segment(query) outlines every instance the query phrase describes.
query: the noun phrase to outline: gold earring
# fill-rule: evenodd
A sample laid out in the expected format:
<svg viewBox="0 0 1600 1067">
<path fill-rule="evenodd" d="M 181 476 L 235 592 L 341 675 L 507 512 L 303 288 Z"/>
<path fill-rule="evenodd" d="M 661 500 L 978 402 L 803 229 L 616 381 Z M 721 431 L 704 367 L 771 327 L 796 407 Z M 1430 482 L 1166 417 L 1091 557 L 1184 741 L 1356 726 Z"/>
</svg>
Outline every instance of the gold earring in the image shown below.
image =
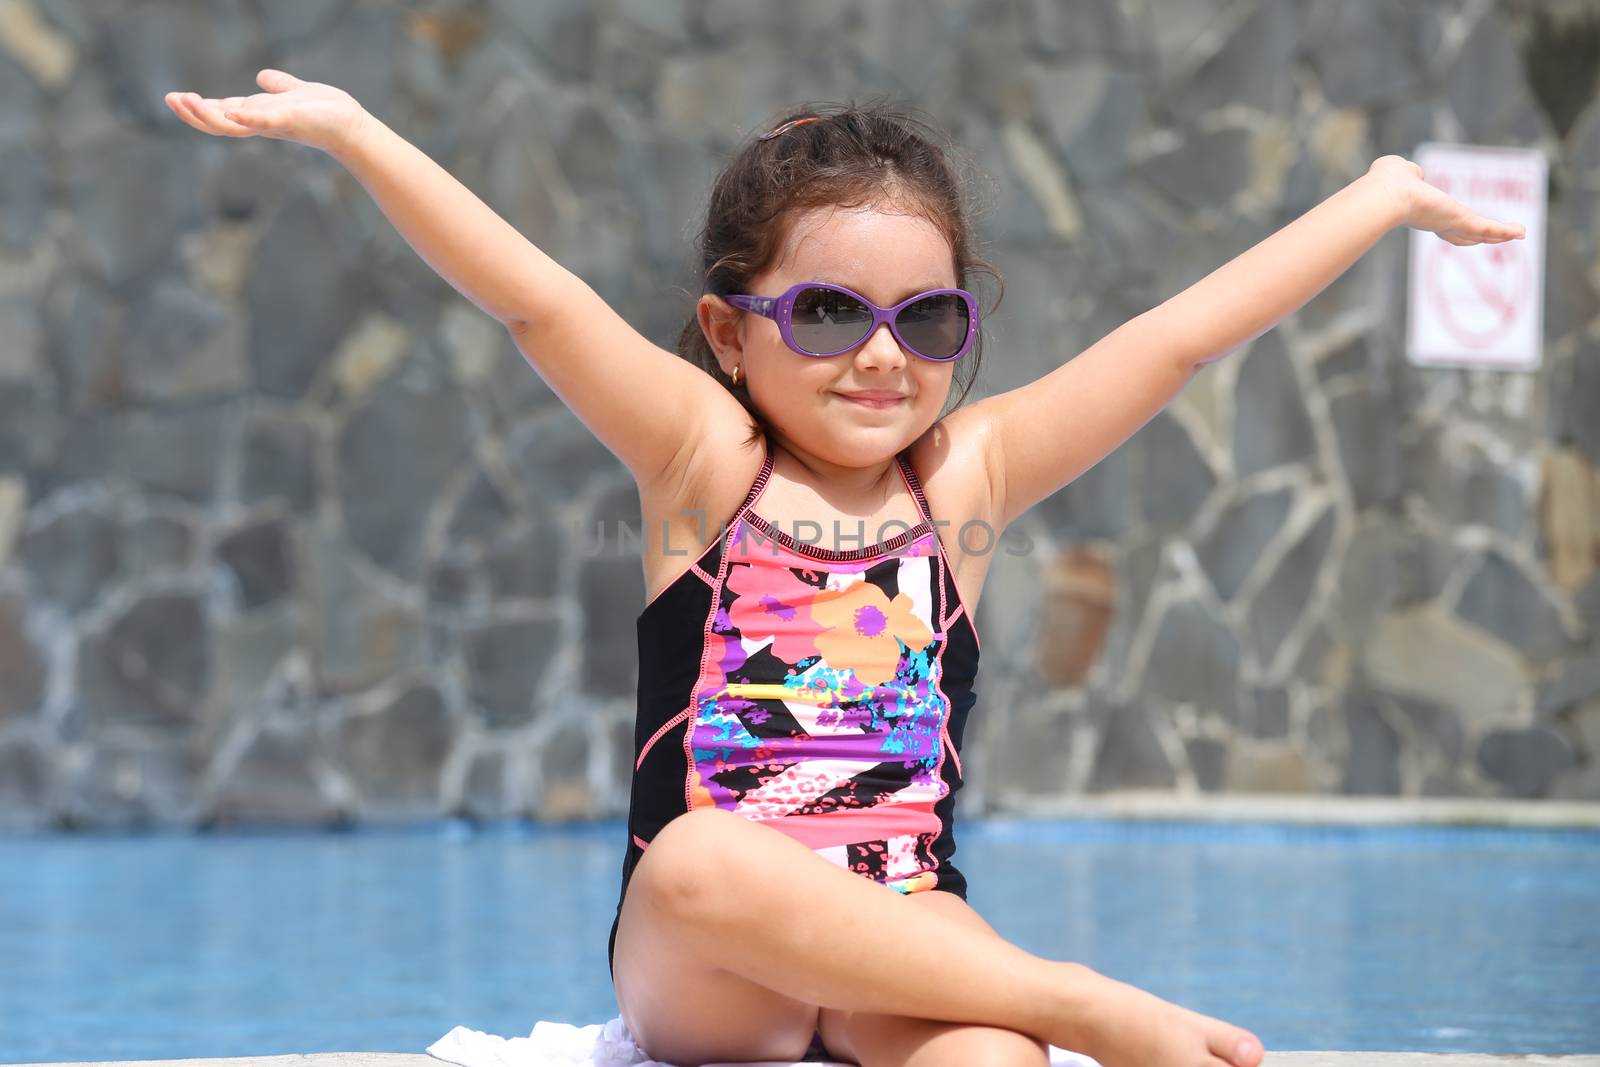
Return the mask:
<svg viewBox="0 0 1600 1067">
<path fill-rule="evenodd" d="M 741 366 L 736 365 L 731 374 L 731 381 L 733 386 L 737 387 L 740 380 Z"/>
</svg>

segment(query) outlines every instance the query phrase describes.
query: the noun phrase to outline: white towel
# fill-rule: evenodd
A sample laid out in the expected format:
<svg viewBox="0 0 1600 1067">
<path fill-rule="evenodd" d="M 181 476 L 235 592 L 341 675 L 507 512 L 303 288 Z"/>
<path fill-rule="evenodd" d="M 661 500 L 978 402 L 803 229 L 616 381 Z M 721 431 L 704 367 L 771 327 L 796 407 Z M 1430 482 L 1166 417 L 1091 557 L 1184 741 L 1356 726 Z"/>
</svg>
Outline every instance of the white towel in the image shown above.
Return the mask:
<svg viewBox="0 0 1600 1067">
<path fill-rule="evenodd" d="M 507 1038 L 457 1026 L 425 1050 L 434 1057 L 465 1067 L 677 1067 L 648 1057 L 636 1043 L 620 1015 L 605 1023 L 581 1026 L 550 1021 L 537 1021 L 528 1037 Z M 704 1067 L 852 1067 L 835 1060 L 790 1062 L 770 1061 L 710 1064 Z M 1049 1049 L 1049 1064 L 1079 1067 L 1102 1067 L 1095 1059 L 1051 1045 Z"/>
</svg>

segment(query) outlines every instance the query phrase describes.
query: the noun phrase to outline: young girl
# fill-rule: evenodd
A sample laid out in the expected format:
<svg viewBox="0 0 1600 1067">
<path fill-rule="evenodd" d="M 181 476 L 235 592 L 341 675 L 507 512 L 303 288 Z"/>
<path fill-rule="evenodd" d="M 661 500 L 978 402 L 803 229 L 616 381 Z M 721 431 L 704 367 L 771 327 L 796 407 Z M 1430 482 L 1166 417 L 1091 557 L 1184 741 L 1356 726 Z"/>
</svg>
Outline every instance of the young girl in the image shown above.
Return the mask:
<svg viewBox="0 0 1600 1067">
<path fill-rule="evenodd" d="M 972 703 L 979 644 L 973 621 L 992 544 L 1013 520 L 1096 463 L 1164 407 L 1200 368 L 1258 336 L 1320 291 L 1394 226 L 1422 227 L 1459 246 L 1522 237 L 1521 228 L 1479 216 L 1424 182 L 1417 165 L 1390 155 L 1298 220 L 1033 383 L 940 416 L 959 368 L 970 386 L 981 314 L 966 285 L 978 269 L 958 184 L 931 130 L 883 108 L 802 111 L 743 144 L 713 185 L 703 236 L 703 294 L 673 356 L 638 334 L 585 284 L 531 244 L 437 165 L 336 88 L 264 69 L 260 94 L 216 100 L 172 92 L 166 102 L 188 124 L 216 136 L 285 138 L 326 151 L 352 172 L 419 254 L 460 292 L 504 325 L 535 369 L 636 478 L 643 505 L 647 604 L 639 619 L 640 693 L 627 853 L 611 942 L 613 982 L 624 1021 L 647 1055 L 673 1063 L 802 1058 L 810 1048 L 867 1067 L 1047 1063 L 1048 1045 L 1083 1052 L 1109 1067 L 1256 1067 L 1264 1049 L 1250 1031 L 1176 1006 L 1080 964 L 1039 958 L 1003 940 L 967 903 L 951 835 L 962 726 Z"/>
</svg>

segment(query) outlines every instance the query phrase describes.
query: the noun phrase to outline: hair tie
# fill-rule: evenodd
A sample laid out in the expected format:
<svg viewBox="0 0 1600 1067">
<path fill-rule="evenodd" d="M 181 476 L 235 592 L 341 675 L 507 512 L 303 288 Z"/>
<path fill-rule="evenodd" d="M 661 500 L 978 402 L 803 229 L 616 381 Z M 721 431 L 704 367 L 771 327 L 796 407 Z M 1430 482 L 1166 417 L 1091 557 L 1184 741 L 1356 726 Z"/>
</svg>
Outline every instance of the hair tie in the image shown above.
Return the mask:
<svg viewBox="0 0 1600 1067">
<path fill-rule="evenodd" d="M 764 141 L 776 138 L 794 127 L 818 120 L 822 117 L 813 115 L 790 120 L 783 123 L 771 131 L 760 136 L 757 140 Z"/>
</svg>

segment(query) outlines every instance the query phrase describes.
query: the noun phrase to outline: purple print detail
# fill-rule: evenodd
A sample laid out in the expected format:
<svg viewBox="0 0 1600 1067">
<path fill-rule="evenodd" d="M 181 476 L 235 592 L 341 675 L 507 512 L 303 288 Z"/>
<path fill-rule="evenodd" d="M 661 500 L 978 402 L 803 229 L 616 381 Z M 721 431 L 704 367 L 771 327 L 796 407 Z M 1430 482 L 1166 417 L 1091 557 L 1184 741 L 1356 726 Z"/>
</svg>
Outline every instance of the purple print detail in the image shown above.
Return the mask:
<svg viewBox="0 0 1600 1067">
<path fill-rule="evenodd" d="M 721 671 L 725 677 L 730 676 L 732 672 L 743 666 L 747 661 L 748 657 L 741 643 L 735 640 L 724 641 L 724 653 L 719 665 Z"/>
<path fill-rule="evenodd" d="M 715 615 L 712 630 L 721 633 L 726 633 L 732 631 L 732 626 L 730 618 L 726 608 L 719 608 Z"/>
<path fill-rule="evenodd" d="M 873 605 L 866 605 L 856 611 L 854 619 L 855 628 L 859 634 L 869 637 L 875 637 L 883 631 L 887 624 L 887 619 L 880 609 Z"/>
<path fill-rule="evenodd" d="M 768 595 L 762 597 L 760 602 L 766 613 L 777 616 L 787 622 L 792 622 L 797 614 L 793 607 L 774 597 Z"/>
<path fill-rule="evenodd" d="M 837 722 L 839 726 L 869 727 L 872 722 L 872 711 L 871 707 L 856 706 L 841 709 Z"/>
</svg>

